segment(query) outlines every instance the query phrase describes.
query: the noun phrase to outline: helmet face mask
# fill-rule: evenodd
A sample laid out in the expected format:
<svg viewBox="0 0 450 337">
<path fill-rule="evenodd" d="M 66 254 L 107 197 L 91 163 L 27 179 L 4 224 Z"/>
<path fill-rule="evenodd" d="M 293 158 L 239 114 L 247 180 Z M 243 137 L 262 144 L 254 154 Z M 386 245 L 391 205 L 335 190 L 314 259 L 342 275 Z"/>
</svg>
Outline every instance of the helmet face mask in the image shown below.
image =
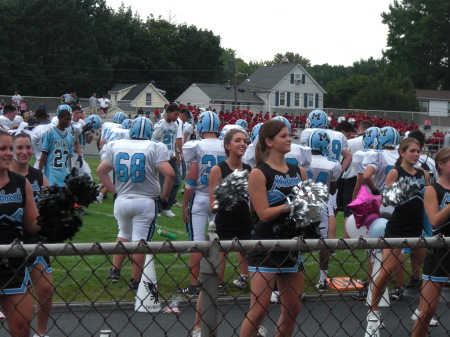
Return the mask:
<svg viewBox="0 0 450 337">
<path fill-rule="evenodd" d="M 320 110 L 313 110 L 313 111 L 309 113 L 306 124 L 306 128 L 318 128 L 327 127 L 328 123 L 328 117 L 326 113 L 324 111 Z"/>
<path fill-rule="evenodd" d="M 114 116 L 113 121 L 115 123 L 122 124 L 123 122 L 126 118 L 125 114 L 124 113 L 120 111 L 121 112 L 117 112 Z"/>
<path fill-rule="evenodd" d="M 129 130 L 129 132 L 130 138 L 135 139 L 142 139 L 151 140 L 151 139 L 153 132 L 153 125 L 151 121 L 147 118 L 145 117 L 139 117 L 134 120 L 133 121 Z"/>
<path fill-rule="evenodd" d="M 203 133 L 208 132 L 213 132 L 217 135 L 219 132 L 220 121 L 218 116 L 214 113 L 209 111 L 204 111 L 206 112 L 201 113 L 196 124 L 198 133 L 201 136 Z"/>
<path fill-rule="evenodd" d="M 320 153 L 324 156 L 329 156 L 329 152 L 330 138 L 326 130 L 317 130 L 310 134 L 307 142 L 307 146 L 314 150 L 320 151 Z"/>
</svg>

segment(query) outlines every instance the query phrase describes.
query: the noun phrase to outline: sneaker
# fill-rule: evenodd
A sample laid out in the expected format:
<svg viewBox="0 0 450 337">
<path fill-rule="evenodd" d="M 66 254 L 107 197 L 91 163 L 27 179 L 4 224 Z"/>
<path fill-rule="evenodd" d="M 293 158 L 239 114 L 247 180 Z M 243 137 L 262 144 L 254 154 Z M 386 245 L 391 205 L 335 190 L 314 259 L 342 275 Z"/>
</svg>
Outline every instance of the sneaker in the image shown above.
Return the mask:
<svg viewBox="0 0 450 337">
<path fill-rule="evenodd" d="M 255 336 L 260 337 L 266 337 L 267 335 L 267 329 L 265 327 L 261 326 L 258 329 L 257 335 Z"/>
<path fill-rule="evenodd" d="M 366 287 L 365 289 L 362 289 L 358 294 L 354 295 L 352 295 L 352 298 L 359 301 L 365 301 L 367 298 L 368 291 Z"/>
<path fill-rule="evenodd" d="M 432 317 L 431 322 L 430 320 L 429 326 L 437 326 L 439 323 L 440 322 L 436 319 L 438 318 Z M 416 309 L 412 316 L 411 317 L 411 318 L 414 322 L 418 317 L 420 313 L 419 309 Z"/>
<path fill-rule="evenodd" d="M 5 317 L 5 316 L 0 310 L 0 319 L 4 319 Z"/>
<path fill-rule="evenodd" d="M 322 293 L 328 290 L 329 286 L 328 282 L 325 280 L 321 282 L 320 282 L 316 285 L 316 289 L 317 289 L 319 293 Z"/>
<path fill-rule="evenodd" d="M 247 276 L 240 275 L 238 279 L 233 281 L 233 285 L 238 288 L 240 289 L 244 289 L 247 285 L 249 281 L 249 277 Z"/>
<path fill-rule="evenodd" d="M 175 217 L 175 214 L 170 210 L 162 210 L 161 213 L 166 216 L 169 217 Z"/>
<path fill-rule="evenodd" d="M 120 277 L 120 269 L 113 269 L 111 268 L 110 272 L 107 276 L 108 281 L 109 280 L 113 283 L 117 283 L 119 281 Z"/>
<path fill-rule="evenodd" d="M 219 296 L 226 296 L 228 292 L 228 288 L 226 284 L 220 284 L 218 288 L 218 292 Z"/>
<path fill-rule="evenodd" d="M 183 207 L 181 206 L 183 205 L 178 202 L 177 202 L 172 205 L 174 206 L 179 207 Z"/>
<path fill-rule="evenodd" d="M 405 286 L 405 288 L 409 288 L 420 289 L 422 284 L 422 279 L 418 278 L 411 278 L 407 283 Z"/>
<path fill-rule="evenodd" d="M 357 282 L 362 285 L 362 286 L 367 287 L 369 282 L 368 281 L 367 279 L 357 279 L 356 282 Z"/>
<path fill-rule="evenodd" d="M 129 289 L 136 290 L 139 288 L 140 280 L 137 280 L 133 278 L 131 278 L 130 281 L 129 285 Z"/>
<path fill-rule="evenodd" d="M 271 295 L 270 302 L 273 303 L 278 303 L 279 301 L 279 291 L 273 291 Z"/>
<path fill-rule="evenodd" d="M 193 330 L 191 336 L 194 337 L 201 337 L 201 328 L 200 328 L 196 330 Z"/>
<path fill-rule="evenodd" d="M 381 312 L 379 310 L 375 311 L 369 310 L 367 316 L 367 321 L 369 322 L 381 321 Z"/>
<path fill-rule="evenodd" d="M 389 292 L 389 296 L 394 300 L 401 300 L 403 296 L 403 290 L 405 289 L 398 287 L 395 288 Z"/>
<path fill-rule="evenodd" d="M 185 190 L 184 188 L 183 188 L 180 193 L 183 195 Z"/>
<path fill-rule="evenodd" d="M 188 287 L 181 289 L 177 289 L 177 292 L 181 294 L 183 294 L 189 296 L 193 296 L 197 295 L 199 291 L 199 287 L 198 286 L 190 285 Z"/>
</svg>

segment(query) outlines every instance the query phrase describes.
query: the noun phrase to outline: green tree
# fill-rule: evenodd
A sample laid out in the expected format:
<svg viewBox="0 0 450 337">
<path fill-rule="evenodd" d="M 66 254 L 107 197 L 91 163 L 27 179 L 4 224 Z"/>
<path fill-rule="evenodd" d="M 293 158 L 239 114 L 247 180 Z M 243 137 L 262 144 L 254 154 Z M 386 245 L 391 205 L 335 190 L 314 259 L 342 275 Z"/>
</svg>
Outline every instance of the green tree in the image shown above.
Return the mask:
<svg viewBox="0 0 450 337">
<path fill-rule="evenodd" d="M 389 7 L 389 12 L 382 12 L 383 23 L 388 25 L 389 31 L 387 41 L 388 49 L 383 53 L 391 67 L 400 73 L 411 78 L 416 88 L 424 88 L 435 89 L 440 83 L 448 90 L 450 86 L 450 69 L 449 65 L 450 45 L 450 2 L 446 0 L 404 0 L 400 2 L 396 0 Z"/>
<path fill-rule="evenodd" d="M 294 64 L 299 64 L 303 67 L 306 68 L 311 66 L 311 63 L 309 59 L 305 58 L 297 53 L 289 52 L 283 53 L 285 54 L 278 53 L 274 56 L 273 60 L 269 61 L 265 61 L 266 66 L 267 65 L 277 65 L 285 63 Z"/>
</svg>

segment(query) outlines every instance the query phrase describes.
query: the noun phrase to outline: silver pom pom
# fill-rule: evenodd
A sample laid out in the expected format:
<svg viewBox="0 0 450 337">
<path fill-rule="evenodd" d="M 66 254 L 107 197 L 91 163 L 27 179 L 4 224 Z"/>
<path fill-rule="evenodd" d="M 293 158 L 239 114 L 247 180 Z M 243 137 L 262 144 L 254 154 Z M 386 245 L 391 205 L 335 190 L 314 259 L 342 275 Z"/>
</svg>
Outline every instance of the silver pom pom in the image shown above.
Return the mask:
<svg viewBox="0 0 450 337">
<path fill-rule="evenodd" d="M 396 207 L 408 201 L 419 191 L 420 187 L 419 183 L 415 181 L 401 177 L 399 180 L 388 187 L 385 187 L 383 191 L 383 202 L 385 205 L 392 206 Z"/>
<path fill-rule="evenodd" d="M 224 178 L 221 182 L 216 188 L 214 192 L 215 198 L 215 202 L 214 209 L 224 208 L 226 211 L 231 211 L 236 204 L 243 198 L 248 198 L 248 180 L 249 172 L 246 170 L 238 171 L 240 170 L 234 170 L 231 174 Z"/>
</svg>

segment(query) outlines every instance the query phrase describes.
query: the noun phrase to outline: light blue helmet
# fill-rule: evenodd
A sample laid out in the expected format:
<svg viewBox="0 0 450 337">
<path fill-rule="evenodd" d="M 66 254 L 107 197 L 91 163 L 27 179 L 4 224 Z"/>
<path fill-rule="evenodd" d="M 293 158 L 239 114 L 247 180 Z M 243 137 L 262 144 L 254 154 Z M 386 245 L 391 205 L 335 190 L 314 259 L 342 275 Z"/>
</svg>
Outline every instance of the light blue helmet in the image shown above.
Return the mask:
<svg viewBox="0 0 450 337">
<path fill-rule="evenodd" d="M 253 127 L 251 137 L 251 141 L 253 142 L 259 134 L 260 129 L 263 124 L 264 123 L 259 123 L 257 124 Z"/>
<path fill-rule="evenodd" d="M 126 114 L 125 116 L 124 112 L 118 112 L 114 115 L 113 120 L 114 123 L 122 124 L 122 123 L 126 118 Z"/>
<path fill-rule="evenodd" d="M 68 110 L 72 115 L 72 109 L 69 105 L 65 104 L 61 104 L 63 105 L 59 105 L 56 111 L 56 116 L 58 116 L 60 111 L 63 110 Z"/>
<path fill-rule="evenodd" d="M 238 129 L 244 131 L 246 133 L 245 129 L 242 126 L 234 124 L 228 124 L 223 127 L 218 138 L 221 140 L 223 140 L 225 136 L 226 133 L 232 129 Z"/>
<path fill-rule="evenodd" d="M 200 134 L 201 137 L 202 133 L 209 132 L 214 132 L 217 134 L 219 131 L 220 121 L 218 116 L 214 113 L 210 111 L 204 111 L 199 115 L 197 124 L 197 129 L 199 136 Z"/>
<path fill-rule="evenodd" d="M 147 118 L 145 117 L 137 117 L 132 123 L 130 128 L 129 131 L 130 138 L 146 139 L 149 140 L 151 139 L 153 132 L 153 125 L 151 121 Z"/>
<path fill-rule="evenodd" d="M 400 144 L 400 135 L 398 131 L 394 128 L 389 126 L 385 126 L 387 127 L 384 127 L 379 130 L 378 139 L 378 143 L 377 147 L 378 149 L 382 149 L 387 146 L 394 147 Z"/>
<path fill-rule="evenodd" d="M 130 129 L 133 121 L 133 120 L 128 118 L 126 119 L 122 122 L 122 127 L 125 129 Z"/>
<path fill-rule="evenodd" d="M 318 128 L 327 127 L 328 123 L 328 117 L 326 113 L 324 111 L 320 110 L 313 110 L 313 111 L 309 113 L 306 123 L 306 128 Z"/>
<path fill-rule="evenodd" d="M 377 139 L 379 132 L 380 129 L 377 127 L 371 127 L 367 129 L 366 129 L 363 135 L 363 140 L 362 138 L 363 144 L 363 148 L 366 149 L 376 148 L 378 143 L 378 139 Z"/>
<path fill-rule="evenodd" d="M 235 125 L 239 125 L 240 126 L 245 130 L 247 130 L 248 126 L 248 122 L 246 120 L 242 119 L 238 119 L 235 123 Z"/>
<path fill-rule="evenodd" d="M 271 119 L 275 120 L 279 120 L 285 123 L 286 126 L 289 132 L 291 132 L 291 125 L 289 121 L 289 119 L 288 121 L 285 117 L 279 116 L 277 116 Z"/>
<path fill-rule="evenodd" d="M 102 123 L 102 122 L 99 116 L 95 115 L 90 115 L 90 116 L 86 118 L 85 123 L 87 127 L 88 125 L 94 130 L 98 130 L 100 127 Z"/>
<path fill-rule="evenodd" d="M 322 155 L 327 156 L 329 156 L 329 152 L 330 138 L 326 130 L 315 130 L 315 131 L 311 133 L 307 141 L 307 147 L 308 145 L 311 149 L 320 151 Z"/>
</svg>

